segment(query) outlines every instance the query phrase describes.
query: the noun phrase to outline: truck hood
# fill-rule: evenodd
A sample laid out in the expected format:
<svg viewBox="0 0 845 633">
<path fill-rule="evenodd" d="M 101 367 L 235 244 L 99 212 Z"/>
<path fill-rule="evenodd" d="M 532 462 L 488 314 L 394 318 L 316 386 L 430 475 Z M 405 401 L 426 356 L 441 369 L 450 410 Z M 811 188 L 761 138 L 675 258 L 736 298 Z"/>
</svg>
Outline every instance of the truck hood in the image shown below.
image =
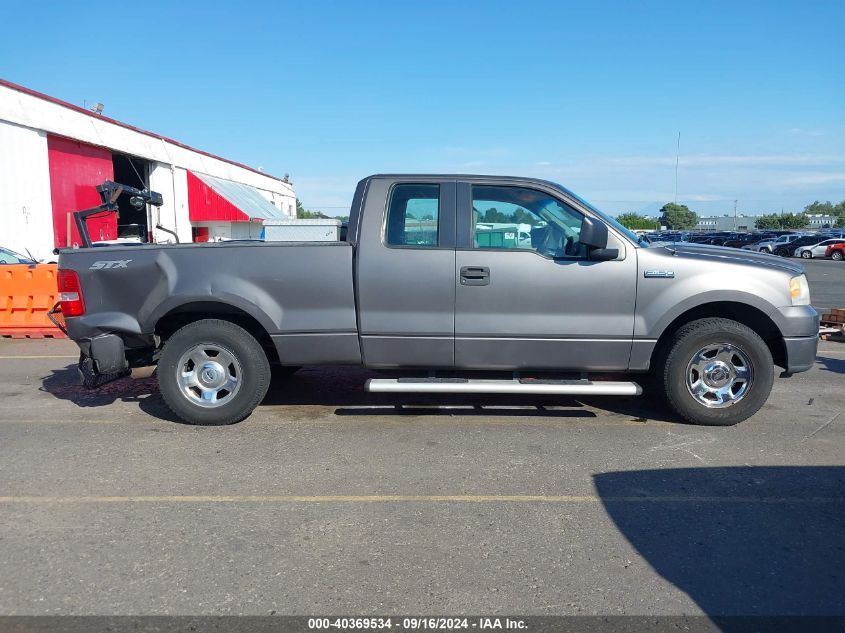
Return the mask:
<svg viewBox="0 0 845 633">
<path fill-rule="evenodd" d="M 729 263 L 758 266 L 773 269 L 778 269 L 796 275 L 804 273 L 804 267 L 783 257 L 734 248 L 709 245 L 685 243 L 678 242 L 661 248 L 671 257 L 676 253 L 680 256 L 696 258 L 704 260 L 714 258 Z"/>
</svg>

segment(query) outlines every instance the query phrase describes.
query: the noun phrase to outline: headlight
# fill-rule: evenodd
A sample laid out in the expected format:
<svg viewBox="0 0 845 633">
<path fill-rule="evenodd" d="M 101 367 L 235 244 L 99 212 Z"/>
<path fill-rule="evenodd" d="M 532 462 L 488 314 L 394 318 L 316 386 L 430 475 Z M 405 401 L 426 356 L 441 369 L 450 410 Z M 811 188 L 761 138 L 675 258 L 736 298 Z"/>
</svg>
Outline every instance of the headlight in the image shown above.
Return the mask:
<svg viewBox="0 0 845 633">
<path fill-rule="evenodd" d="M 793 306 L 810 305 L 810 295 L 809 286 L 805 275 L 801 274 L 791 279 L 789 283 L 789 288 L 791 300 Z"/>
</svg>

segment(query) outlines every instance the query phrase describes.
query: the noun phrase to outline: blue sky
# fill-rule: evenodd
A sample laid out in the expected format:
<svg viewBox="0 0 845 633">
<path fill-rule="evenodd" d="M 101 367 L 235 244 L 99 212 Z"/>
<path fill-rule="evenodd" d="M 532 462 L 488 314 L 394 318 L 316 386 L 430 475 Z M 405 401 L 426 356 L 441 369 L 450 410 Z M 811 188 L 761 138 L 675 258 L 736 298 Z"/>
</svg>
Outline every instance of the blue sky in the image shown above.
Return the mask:
<svg viewBox="0 0 845 633">
<path fill-rule="evenodd" d="M 107 115 L 281 176 L 288 171 L 306 207 L 344 214 L 357 179 L 370 173 L 399 171 L 493 173 L 536 176 L 557 180 L 608 211 L 653 211 L 674 197 L 676 135 L 681 132 L 678 199 L 701 213 L 732 213 L 735 198 L 741 212 L 796 210 L 815 199 L 845 200 L 845 2 L 690 2 L 438 2 L 156 2 L 122 3 L 117 10 L 92 2 L 3 2 L 0 26 L 0 76 L 74 103 L 102 101 Z"/>
</svg>

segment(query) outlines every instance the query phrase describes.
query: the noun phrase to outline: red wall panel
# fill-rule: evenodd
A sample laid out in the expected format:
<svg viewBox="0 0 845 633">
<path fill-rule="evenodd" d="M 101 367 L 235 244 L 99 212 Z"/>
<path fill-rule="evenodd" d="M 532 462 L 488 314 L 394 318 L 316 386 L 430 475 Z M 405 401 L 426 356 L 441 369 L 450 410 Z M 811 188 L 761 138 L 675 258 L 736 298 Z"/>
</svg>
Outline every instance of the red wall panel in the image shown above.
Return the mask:
<svg viewBox="0 0 845 633">
<path fill-rule="evenodd" d="M 107 180 L 113 180 L 113 170 L 112 155 L 110 151 L 61 137 L 48 135 L 48 154 L 53 217 L 55 246 L 62 247 L 79 244 L 80 239 L 72 218 L 70 223 L 71 229 L 70 241 L 67 234 L 68 213 L 79 210 L 98 206 L 102 202 L 95 187 Z M 117 221 L 116 214 L 110 213 L 102 217 L 88 220 L 88 228 L 92 241 L 110 240 L 117 238 Z"/>
<path fill-rule="evenodd" d="M 190 171 L 187 172 L 188 192 L 189 218 L 192 221 L 250 221 L 249 216 L 218 193 Z"/>
</svg>

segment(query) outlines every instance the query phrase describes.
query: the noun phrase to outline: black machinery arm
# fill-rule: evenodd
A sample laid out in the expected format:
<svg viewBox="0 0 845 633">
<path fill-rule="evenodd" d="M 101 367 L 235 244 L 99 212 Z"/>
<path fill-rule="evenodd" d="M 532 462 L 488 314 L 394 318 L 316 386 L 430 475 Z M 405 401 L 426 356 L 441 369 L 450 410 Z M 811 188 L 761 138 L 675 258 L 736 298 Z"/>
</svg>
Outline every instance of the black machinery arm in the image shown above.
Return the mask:
<svg viewBox="0 0 845 633">
<path fill-rule="evenodd" d="M 125 193 L 131 196 L 130 204 L 137 209 L 141 209 L 146 203 L 155 206 L 160 206 L 164 203 L 160 193 L 147 190 L 141 190 L 111 181 L 107 181 L 95 187 L 101 198 L 102 202 L 99 206 L 74 212 L 74 219 L 80 238 L 82 247 L 87 248 L 92 246 L 87 226 L 87 219 L 100 213 L 117 212 L 118 208 L 117 201 L 120 195 Z"/>
</svg>

